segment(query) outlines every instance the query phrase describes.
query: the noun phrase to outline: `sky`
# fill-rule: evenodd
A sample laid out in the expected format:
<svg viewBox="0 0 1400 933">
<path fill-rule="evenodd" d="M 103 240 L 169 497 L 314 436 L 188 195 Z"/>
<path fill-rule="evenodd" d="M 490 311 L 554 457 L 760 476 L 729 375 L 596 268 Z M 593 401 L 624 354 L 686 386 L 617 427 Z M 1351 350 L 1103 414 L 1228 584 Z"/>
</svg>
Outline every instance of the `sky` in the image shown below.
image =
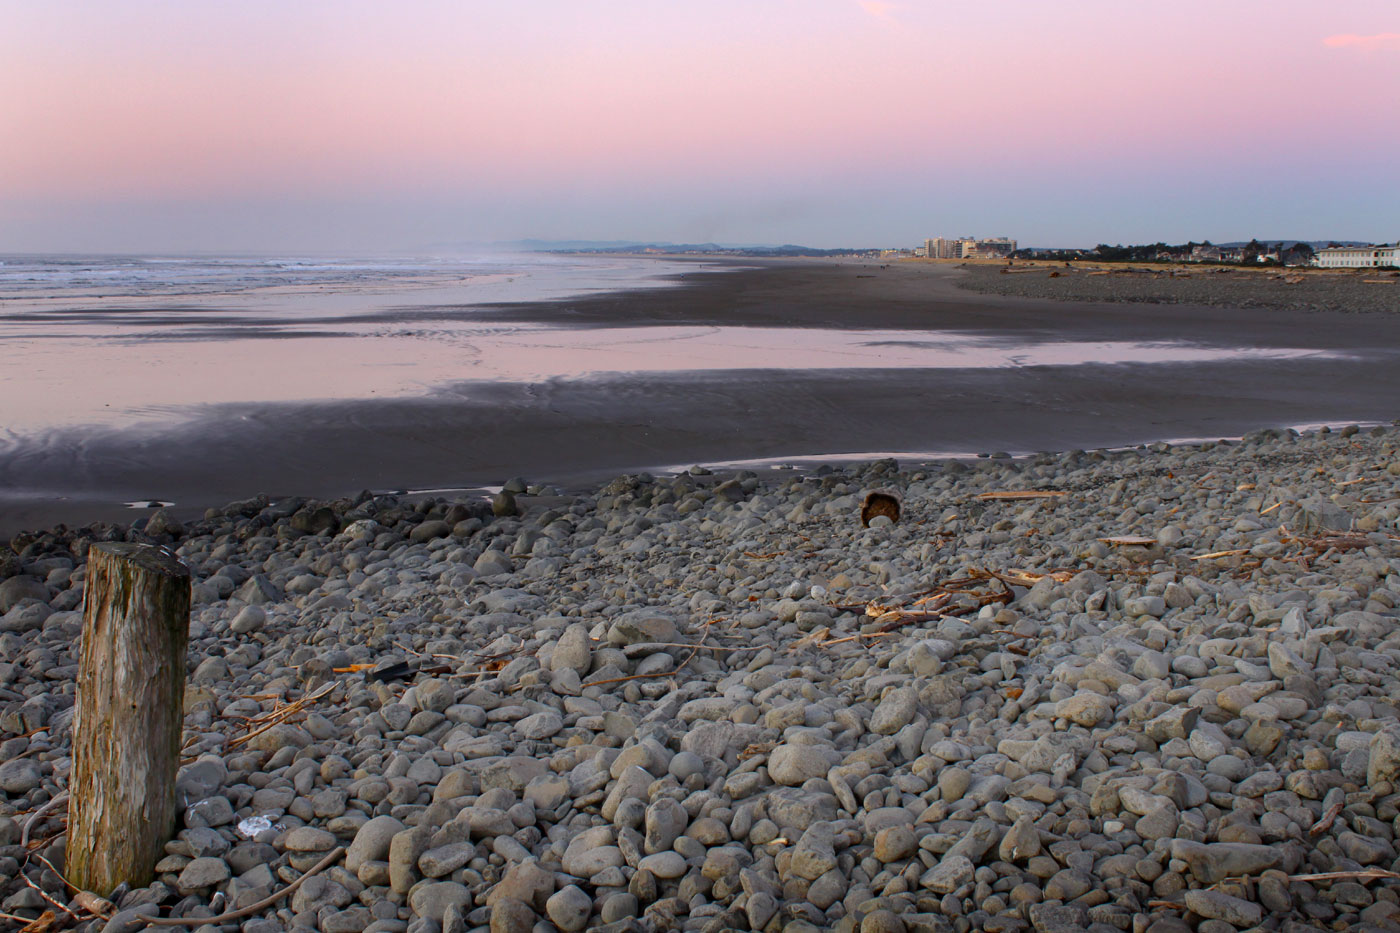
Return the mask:
<svg viewBox="0 0 1400 933">
<path fill-rule="evenodd" d="M 1105 0 L 1007 0 L 992 4 L 935 0 L 566 0 L 357 2 L 353 0 L 0 1 L 0 252 L 409 251 L 522 238 L 800 244 L 823 247 L 915 245 L 934 235 L 1012 236 L 1026 246 L 1293 237 L 1394 241 L 1400 237 L 1399 5 L 1393 0 L 1180 0 L 1169 5 Z"/>
</svg>

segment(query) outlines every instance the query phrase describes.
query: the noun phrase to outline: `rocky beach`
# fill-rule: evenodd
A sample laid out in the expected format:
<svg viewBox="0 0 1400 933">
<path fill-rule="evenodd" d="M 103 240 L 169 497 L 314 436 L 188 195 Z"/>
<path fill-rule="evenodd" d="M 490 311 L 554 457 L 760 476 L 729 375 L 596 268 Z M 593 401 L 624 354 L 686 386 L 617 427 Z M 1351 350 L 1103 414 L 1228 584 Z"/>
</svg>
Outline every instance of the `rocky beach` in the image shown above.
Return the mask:
<svg viewBox="0 0 1400 933">
<path fill-rule="evenodd" d="M 579 493 L 514 480 L 494 499 L 362 495 L 332 500 L 250 498 L 185 521 L 161 511 L 134 526 L 104 524 L 17 535 L 0 560 L 0 905 L 13 929 L 50 911 L 55 926 L 123 933 L 178 924 L 206 933 L 621 930 L 1188 932 L 1399 929 L 1400 703 L 1400 432 L 1392 426 L 1335 430 L 1255 432 L 1242 440 L 909 463 L 888 460 L 799 471 L 627 475 Z M 110 911 L 64 888 L 64 817 L 86 552 L 104 539 L 168 546 L 194 575 L 178 830 L 148 887 L 114 892 Z M 862 526 L 862 503 L 877 490 L 899 506 Z"/>
<path fill-rule="evenodd" d="M 980 264 L 966 266 L 960 285 L 974 291 L 989 294 L 1086 302 L 1122 302 L 1345 313 L 1392 313 L 1400 311 L 1400 272 L 1377 269 L 1242 268 L 1235 266 L 1185 265 L 1081 264 L 1019 263 L 1009 267 Z"/>
</svg>

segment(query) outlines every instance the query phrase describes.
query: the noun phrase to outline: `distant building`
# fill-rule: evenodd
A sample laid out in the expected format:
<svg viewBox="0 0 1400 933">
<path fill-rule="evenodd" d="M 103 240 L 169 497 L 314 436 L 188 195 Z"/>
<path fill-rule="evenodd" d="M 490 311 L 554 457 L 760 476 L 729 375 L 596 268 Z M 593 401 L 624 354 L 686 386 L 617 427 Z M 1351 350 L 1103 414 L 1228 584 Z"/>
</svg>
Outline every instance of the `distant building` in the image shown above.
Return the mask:
<svg viewBox="0 0 1400 933">
<path fill-rule="evenodd" d="M 1400 243 L 1388 245 L 1384 244 L 1358 247 L 1329 247 L 1316 251 L 1316 265 L 1323 268 L 1370 268 L 1390 266 L 1400 266 Z"/>
<path fill-rule="evenodd" d="M 1008 258 L 1017 250 L 1017 241 L 1004 237 L 997 237 L 973 241 L 970 249 L 965 245 L 963 258 L 994 259 L 1001 259 Z"/>
<path fill-rule="evenodd" d="M 1016 251 L 1017 241 L 1003 237 L 976 239 L 971 237 L 940 238 L 925 239 L 924 252 L 928 258 L 943 259 L 992 259 L 1007 258 Z"/>
<path fill-rule="evenodd" d="M 964 239 L 951 239 L 939 237 L 925 240 L 925 247 L 927 258 L 940 259 L 963 259 L 962 251 Z"/>
</svg>

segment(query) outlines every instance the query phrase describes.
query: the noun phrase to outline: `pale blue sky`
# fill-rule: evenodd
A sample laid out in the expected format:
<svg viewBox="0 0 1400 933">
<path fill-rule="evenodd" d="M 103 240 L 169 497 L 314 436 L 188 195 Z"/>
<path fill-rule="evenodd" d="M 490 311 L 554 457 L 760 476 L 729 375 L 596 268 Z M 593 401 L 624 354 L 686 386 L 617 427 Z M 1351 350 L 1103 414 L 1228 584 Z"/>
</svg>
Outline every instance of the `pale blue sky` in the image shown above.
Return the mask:
<svg viewBox="0 0 1400 933">
<path fill-rule="evenodd" d="M 1393 240 L 1400 236 L 1394 89 L 1400 82 L 1400 10 L 1392 0 L 1145 4 L 1090 0 L 1053 4 L 1016 0 L 990 5 L 842 0 L 711 0 L 703 4 L 658 4 L 647 0 L 359 3 L 1 3 L 0 94 L 0 250 L 145 250 L 416 249 L 431 243 L 528 237 L 794 243 L 822 246 L 911 244 L 939 234 L 1009 235 L 1033 245 L 1290 236 Z"/>
</svg>

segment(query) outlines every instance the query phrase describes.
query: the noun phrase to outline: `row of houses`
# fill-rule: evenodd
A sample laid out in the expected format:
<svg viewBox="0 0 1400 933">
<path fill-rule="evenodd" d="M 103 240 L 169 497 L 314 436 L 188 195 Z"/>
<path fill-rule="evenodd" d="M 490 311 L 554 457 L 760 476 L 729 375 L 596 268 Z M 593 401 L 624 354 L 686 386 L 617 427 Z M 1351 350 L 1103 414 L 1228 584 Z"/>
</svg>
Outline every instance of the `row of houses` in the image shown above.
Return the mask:
<svg viewBox="0 0 1400 933">
<path fill-rule="evenodd" d="M 1223 247 L 1210 244 L 1193 245 L 1187 254 L 1180 248 L 1161 250 L 1154 257 L 1157 261 L 1176 262 L 1182 261 L 1245 264 L 1253 263 L 1292 266 L 1312 266 L 1324 268 L 1361 268 L 1400 267 L 1400 244 L 1358 245 L 1326 247 L 1315 251 L 1301 242 L 1285 248 L 1280 244 L 1270 246 L 1253 242 L 1245 246 Z"/>
<path fill-rule="evenodd" d="M 1192 247 L 1188 261 L 1200 262 L 1243 263 L 1246 259 L 1246 249 L 1242 247 L 1221 247 L 1207 244 Z M 1276 250 L 1267 250 L 1256 253 L 1256 261 L 1261 263 L 1280 262 L 1280 252 Z M 1164 261 L 1181 258 L 1172 253 L 1164 253 Z"/>
</svg>

